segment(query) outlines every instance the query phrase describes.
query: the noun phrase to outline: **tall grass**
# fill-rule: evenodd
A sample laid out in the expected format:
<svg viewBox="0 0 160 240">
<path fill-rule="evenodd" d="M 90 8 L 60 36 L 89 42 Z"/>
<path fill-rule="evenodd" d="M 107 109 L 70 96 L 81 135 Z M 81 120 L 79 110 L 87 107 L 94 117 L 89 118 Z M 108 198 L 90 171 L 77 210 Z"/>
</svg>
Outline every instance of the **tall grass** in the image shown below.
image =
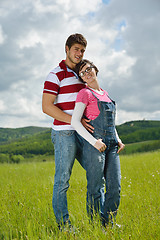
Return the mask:
<svg viewBox="0 0 160 240">
<path fill-rule="evenodd" d="M 159 225 L 160 219 L 160 198 L 159 194 L 160 188 L 160 151 L 142 154 L 138 154 L 126 156 L 121 156 L 122 183 L 121 202 L 117 217 L 117 222 L 122 225 L 120 229 L 109 227 L 105 232 L 100 225 L 97 218 L 92 225 L 88 220 L 85 207 L 86 201 L 86 185 L 85 172 L 76 161 L 75 163 L 68 193 L 68 206 L 72 222 L 77 229 L 76 234 L 58 231 L 56 225 L 51 203 L 52 199 L 53 180 L 54 170 L 54 162 L 28 163 L 14 165 L 0 164 L 0 171 L 0 239 L 9 240 L 33 240 L 64 239 L 142 239 L 160 239 L 160 229 Z"/>
</svg>

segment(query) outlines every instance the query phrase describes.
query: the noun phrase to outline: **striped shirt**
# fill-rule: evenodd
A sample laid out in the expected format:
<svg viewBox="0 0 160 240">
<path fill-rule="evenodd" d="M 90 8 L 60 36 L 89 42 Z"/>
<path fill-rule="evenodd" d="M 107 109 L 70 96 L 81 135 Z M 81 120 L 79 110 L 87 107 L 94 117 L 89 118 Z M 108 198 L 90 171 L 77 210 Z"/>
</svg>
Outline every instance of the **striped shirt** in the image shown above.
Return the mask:
<svg viewBox="0 0 160 240">
<path fill-rule="evenodd" d="M 55 106 L 56 106 L 66 113 L 72 115 L 74 108 L 77 95 L 80 90 L 86 86 L 78 79 L 78 77 L 74 71 L 70 69 L 65 65 L 65 61 L 63 60 L 62 60 L 59 65 L 53 70 L 49 73 L 44 84 L 44 86 L 43 93 L 47 93 L 51 94 L 56 95 Z M 73 130 L 73 128 L 70 124 L 63 122 L 54 119 L 53 124 L 53 129 L 58 130 Z"/>
</svg>

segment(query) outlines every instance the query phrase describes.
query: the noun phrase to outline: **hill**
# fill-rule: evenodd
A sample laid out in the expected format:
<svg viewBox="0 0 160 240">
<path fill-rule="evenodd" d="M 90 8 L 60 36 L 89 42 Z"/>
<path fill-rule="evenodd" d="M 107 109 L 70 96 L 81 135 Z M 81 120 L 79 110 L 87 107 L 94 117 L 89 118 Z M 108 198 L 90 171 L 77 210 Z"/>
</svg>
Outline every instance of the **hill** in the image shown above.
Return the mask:
<svg viewBox="0 0 160 240">
<path fill-rule="evenodd" d="M 4 142 L 0 144 L 0 162 L 2 162 L 1 158 L 6 159 L 6 155 L 7 156 L 7 163 L 11 158 L 14 162 L 13 156 L 23 156 L 23 158 L 28 158 L 33 157 L 36 155 L 53 155 L 53 146 L 51 140 L 51 129 L 42 129 L 36 129 L 32 127 L 31 128 L 29 127 L 23 131 L 18 129 L 18 133 L 16 136 L 16 131 L 13 135 L 12 138 L 8 140 L 9 141 L 4 143 Z M 32 132 L 28 132 L 25 130 L 28 130 Z M 33 132 L 30 130 L 33 129 Z M 7 131 L 9 132 L 8 128 Z M 14 158 L 18 159 L 15 157 L 14 157 Z"/>
<path fill-rule="evenodd" d="M 40 159 L 44 156 L 53 155 L 53 146 L 51 140 L 51 128 L 31 127 L 26 127 L 24 128 L 11 129 L 7 128 L 0 128 L 0 162 L 18 162 L 28 158 L 32 158 L 36 156 L 36 158 Z M 125 149 L 121 154 L 131 154 L 137 152 L 154 151 L 152 150 L 160 149 L 160 121 L 130 121 L 116 127 L 119 135 L 122 140 L 126 145 Z"/>
<path fill-rule="evenodd" d="M 117 126 L 116 127 L 119 135 L 125 144 L 141 142 L 151 140 L 160 140 L 160 121 L 149 121 L 143 120 L 141 121 L 133 121 L 127 122 L 121 125 Z"/>
<path fill-rule="evenodd" d="M 30 127 L 16 128 L 0 128 L 0 144 L 5 143 L 6 143 L 20 139 L 25 137 L 32 136 L 38 133 L 46 132 L 48 129 L 49 128 L 40 127 L 28 126 Z"/>
</svg>

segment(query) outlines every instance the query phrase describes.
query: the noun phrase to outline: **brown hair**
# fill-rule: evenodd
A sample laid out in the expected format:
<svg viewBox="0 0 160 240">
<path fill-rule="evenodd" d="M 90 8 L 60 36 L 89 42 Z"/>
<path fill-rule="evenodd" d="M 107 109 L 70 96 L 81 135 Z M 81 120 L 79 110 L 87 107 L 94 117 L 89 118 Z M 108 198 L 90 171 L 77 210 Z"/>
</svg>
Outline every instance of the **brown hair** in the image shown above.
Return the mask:
<svg viewBox="0 0 160 240">
<path fill-rule="evenodd" d="M 65 47 L 66 46 L 68 46 L 69 49 L 75 44 L 77 43 L 83 45 L 86 49 L 87 43 L 87 41 L 82 34 L 75 33 L 75 34 L 70 35 L 66 41 Z"/>
<path fill-rule="evenodd" d="M 87 64 L 89 64 L 94 67 L 95 71 L 96 71 L 96 75 L 97 75 L 99 71 L 97 67 L 93 64 L 94 63 L 86 59 L 83 59 L 82 61 L 77 64 L 74 70 L 77 74 L 78 75 L 80 80 L 83 82 L 85 82 L 83 80 L 79 75 L 79 73 L 83 67 Z"/>
</svg>

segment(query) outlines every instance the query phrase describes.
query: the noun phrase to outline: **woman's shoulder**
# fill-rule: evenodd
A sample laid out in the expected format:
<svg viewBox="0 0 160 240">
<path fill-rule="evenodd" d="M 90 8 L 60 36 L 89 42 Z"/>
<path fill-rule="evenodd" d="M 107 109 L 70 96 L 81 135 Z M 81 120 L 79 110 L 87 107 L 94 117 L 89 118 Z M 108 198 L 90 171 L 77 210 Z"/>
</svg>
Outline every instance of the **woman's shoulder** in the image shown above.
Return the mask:
<svg viewBox="0 0 160 240">
<path fill-rule="evenodd" d="M 90 95 L 91 93 L 91 91 L 86 87 L 82 89 L 78 92 L 78 95 L 85 95 L 83 94 L 87 95 Z"/>
<path fill-rule="evenodd" d="M 107 91 L 105 89 L 101 88 L 100 87 L 101 91 L 102 91 L 106 93 Z"/>
<path fill-rule="evenodd" d="M 105 90 L 101 88 L 102 91 L 107 95 L 108 95 L 108 92 Z"/>
<path fill-rule="evenodd" d="M 78 92 L 78 93 L 77 97 L 76 102 L 82 102 L 86 104 L 87 105 L 90 99 L 92 94 L 91 93 L 89 89 L 85 88 L 84 88 L 82 89 Z"/>
</svg>

